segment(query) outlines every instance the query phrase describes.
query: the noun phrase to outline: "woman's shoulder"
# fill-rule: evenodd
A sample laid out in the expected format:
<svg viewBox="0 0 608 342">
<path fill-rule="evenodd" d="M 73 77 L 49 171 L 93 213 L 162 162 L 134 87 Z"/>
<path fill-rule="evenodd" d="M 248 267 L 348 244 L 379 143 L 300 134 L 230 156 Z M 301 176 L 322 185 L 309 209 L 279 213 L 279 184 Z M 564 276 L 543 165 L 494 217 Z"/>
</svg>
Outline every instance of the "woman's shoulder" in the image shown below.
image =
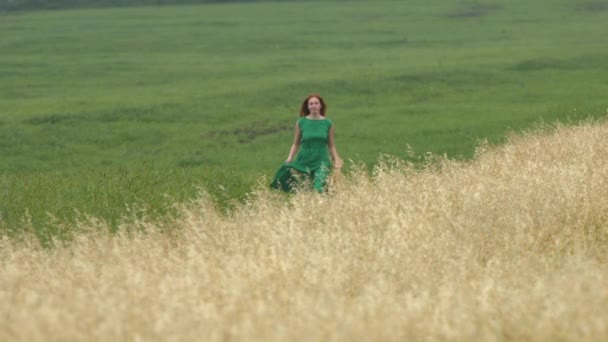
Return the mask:
<svg viewBox="0 0 608 342">
<path fill-rule="evenodd" d="M 295 122 L 299 125 L 297 126 L 301 126 L 303 123 L 305 124 L 309 122 L 319 122 L 324 124 L 328 126 L 332 126 L 333 124 L 333 123 L 329 118 L 325 118 L 318 120 L 313 120 L 306 117 L 301 117 Z"/>
</svg>

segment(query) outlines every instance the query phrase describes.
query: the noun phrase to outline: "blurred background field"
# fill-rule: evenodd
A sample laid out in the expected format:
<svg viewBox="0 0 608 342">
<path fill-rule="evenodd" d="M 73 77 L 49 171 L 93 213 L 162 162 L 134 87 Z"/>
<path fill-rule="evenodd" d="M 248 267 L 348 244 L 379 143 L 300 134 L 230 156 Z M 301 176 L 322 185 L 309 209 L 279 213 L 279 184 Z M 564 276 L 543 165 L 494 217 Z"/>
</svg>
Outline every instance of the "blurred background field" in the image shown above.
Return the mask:
<svg viewBox="0 0 608 342">
<path fill-rule="evenodd" d="M 335 123 L 338 149 L 342 157 L 372 166 L 381 153 L 409 159 L 409 145 L 418 154 L 429 152 L 457 159 L 469 159 L 481 139 L 500 144 L 508 131 L 519 131 L 535 123 L 576 120 L 589 116 L 606 116 L 608 85 L 608 47 L 605 43 L 608 8 L 603 1 L 427 1 L 222 2 L 169 6 L 103 7 L 104 2 L 73 2 L 80 7 L 45 11 L 49 2 L 3 1 L 0 20 L 0 229 L 9 232 L 23 231 L 27 216 L 40 236 L 54 234 L 49 213 L 65 222 L 85 213 L 115 222 L 129 213 L 129 208 L 140 208 L 148 215 L 166 215 L 175 203 L 196 197 L 200 187 L 211 193 L 218 208 L 229 208 L 232 200 L 242 200 L 260 177 L 271 177 L 287 154 L 300 101 L 310 92 L 322 93 L 330 105 L 328 114 Z"/>
</svg>

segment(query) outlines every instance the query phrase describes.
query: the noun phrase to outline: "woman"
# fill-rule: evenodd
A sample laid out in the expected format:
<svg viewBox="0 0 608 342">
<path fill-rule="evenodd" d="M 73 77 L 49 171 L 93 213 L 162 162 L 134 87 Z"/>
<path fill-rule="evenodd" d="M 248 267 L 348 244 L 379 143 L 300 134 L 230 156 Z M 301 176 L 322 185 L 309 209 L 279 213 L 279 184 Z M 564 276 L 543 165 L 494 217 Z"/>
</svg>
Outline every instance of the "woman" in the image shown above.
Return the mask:
<svg viewBox="0 0 608 342">
<path fill-rule="evenodd" d="M 318 192 L 324 192 L 331 169 L 329 157 L 331 156 L 334 168 L 338 170 L 342 167 L 342 162 L 337 153 L 334 141 L 334 127 L 331 121 L 325 117 L 327 107 L 322 97 L 317 94 L 311 94 L 303 101 L 300 111 L 300 119 L 296 122 L 294 141 L 285 162 L 276 174 L 271 185 L 274 189 L 281 189 L 287 192 L 292 192 L 299 180 L 306 179 L 311 181 L 314 189 Z"/>
</svg>

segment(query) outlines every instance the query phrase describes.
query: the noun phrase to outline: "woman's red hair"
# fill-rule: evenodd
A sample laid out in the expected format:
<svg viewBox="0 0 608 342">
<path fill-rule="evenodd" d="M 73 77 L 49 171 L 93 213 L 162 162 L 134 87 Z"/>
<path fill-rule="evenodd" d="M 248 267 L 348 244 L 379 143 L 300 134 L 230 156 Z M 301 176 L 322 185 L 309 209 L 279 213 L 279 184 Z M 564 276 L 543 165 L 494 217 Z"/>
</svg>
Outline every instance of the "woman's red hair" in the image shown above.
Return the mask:
<svg viewBox="0 0 608 342">
<path fill-rule="evenodd" d="M 300 113 L 300 117 L 302 117 L 306 116 L 310 114 L 310 110 L 308 108 L 308 101 L 312 98 L 316 98 L 320 100 L 321 106 L 320 114 L 324 117 L 326 112 L 327 106 L 324 100 L 319 94 L 314 93 L 309 95 L 308 95 L 301 105 Z"/>
</svg>

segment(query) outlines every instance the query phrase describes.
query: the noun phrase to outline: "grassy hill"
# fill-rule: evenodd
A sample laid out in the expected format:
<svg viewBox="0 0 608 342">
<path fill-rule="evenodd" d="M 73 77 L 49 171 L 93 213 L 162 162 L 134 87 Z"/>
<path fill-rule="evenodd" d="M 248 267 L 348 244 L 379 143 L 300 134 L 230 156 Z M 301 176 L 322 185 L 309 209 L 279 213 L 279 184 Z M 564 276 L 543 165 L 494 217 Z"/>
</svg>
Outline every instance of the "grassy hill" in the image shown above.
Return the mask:
<svg viewBox="0 0 608 342">
<path fill-rule="evenodd" d="M 28 233 L 19 240 L 0 239 L 0 301 L 11 304 L 0 306 L 1 341 L 113 341 L 117 340 L 184 341 L 462 341 L 603 341 L 608 327 L 608 291 L 602 284 L 608 283 L 608 198 L 605 193 L 608 177 L 608 122 L 603 121 L 513 137 L 503 147 L 486 149 L 471 162 L 441 161 L 441 168 L 421 169 L 401 163 L 387 163 L 377 169 L 372 179 L 361 173 L 340 183 L 329 196 L 303 192 L 288 202 L 267 189 L 226 217 L 204 198 L 183 208 L 183 215 L 169 223 L 142 219 L 123 224 L 121 234 L 108 234 L 108 225 L 92 219 L 79 223 L 75 240 L 50 250 L 42 248 Z"/>
</svg>

